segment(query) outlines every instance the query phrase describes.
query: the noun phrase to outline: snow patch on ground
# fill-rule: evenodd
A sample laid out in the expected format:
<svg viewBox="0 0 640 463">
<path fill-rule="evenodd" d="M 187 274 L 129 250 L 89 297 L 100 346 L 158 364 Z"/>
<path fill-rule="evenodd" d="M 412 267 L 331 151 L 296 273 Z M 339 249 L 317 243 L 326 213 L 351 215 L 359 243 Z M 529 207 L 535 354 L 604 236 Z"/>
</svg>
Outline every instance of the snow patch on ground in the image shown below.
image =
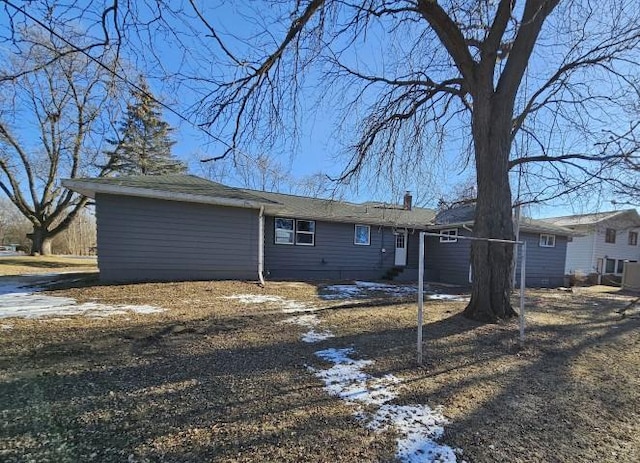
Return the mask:
<svg viewBox="0 0 640 463">
<path fill-rule="evenodd" d="M 297 316 L 286 319 L 281 323 L 295 324 L 310 330 L 303 334 L 301 338 L 303 342 L 312 343 L 316 343 L 330 338 L 335 336 L 328 330 L 322 331 L 315 331 L 320 322 L 316 314 L 308 314 L 306 315 Z"/>
<path fill-rule="evenodd" d="M 91 302 L 79 304 L 72 298 L 51 296 L 39 294 L 40 288 L 25 288 L 14 282 L 0 283 L 0 319 L 12 317 L 33 319 L 37 318 L 80 315 L 97 318 L 133 313 L 146 314 L 162 312 L 164 309 L 152 306 L 120 305 L 115 306 Z"/>
<path fill-rule="evenodd" d="M 455 301 L 458 302 L 469 302 L 470 298 L 461 296 L 446 294 L 429 294 L 425 296 L 429 300 Z"/>
<path fill-rule="evenodd" d="M 437 443 L 444 433 L 443 425 L 448 422 L 439 410 L 434 410 L 426 405 L 395 405 L 387 403 L 397 397 L 396 388 L 401 379 L 393 375 L 386 375 L 381 378 L 376 378 L 364 372 L 364 368 L 374 363 L 370 360 L 355 360 L 349 356 L 355 352 L 353 348 L 336 349 L 332 348 L 315 352 L 317 356 L 334 365 L 330 368 L 325 370 L 309 367 L 314 374 L 325 383 L 325 389 L 329 394 L 339 397 L 349 403 L 356 405 L 377 406 L 378 410 L 370 414 L 361 407 L 354 413 L 368 428 L 379 432 L 392 430 L 398 434 L 397 443 L 398 449 L 396 455 L 400 461 L 410 463 L 455 463 L 457 460 L 455 452 L 451 447 Z"/>
<path fill-rule="evenodd" d="M 406 285 L 395 285 L 382 283 L 361 281 L 356 281 L 352 284 L 344 284 L 330 285 L 323 288 L 327 293 L 319 296 L 325 300 L 332 300 L 345 299 L 353 297 L 365 297 L 371 292 L 382 292 L 394 296 L 400 296 L 413 294 L 417 294 L 417 287 Z"/>
<path fill-rule="evenodd" d="M 453 463 L 457 461 L 455 453 L 451 447 L 435 442 L 441 438 L 444 432 L 443 426 L 447 421 L 440 411 L 433 410 L 426 405 L 409 405 L 405 406 L 386 404 L 380 407 L 367 424 L 367 428 L 377 431 L 393 430 L 398 433 L 398 449 L 396 455 L 399 460 L 410 463 L 431 462 Z"/>
<path fill-rule="evenodd" d="M 332 348 L 316 352 L 315 355 L 334 364 L 331 368 L 324 370 L 311 368 L 313 372 L 325 383 L 325 390 L 331 394 L 353 404 L 376 405 L 381 405 L 397 397 L 397 393 L 388 386 L 399 383 L 399 379 L 393 375 L 387 375 L 381 378 L 375 378 L 363 372 L 364 368 L 372 364 L 372 360 L 354 360 L 348 356 L 354 352 L 353 348 L 338 349 Z"/>
<path fill-rule="evenodd" d="M 223 299 L 236 300 L 246 304 L 260 304 L 271 303 L 277 305 L 284 313 L 308 312 L 318 310 L 312 306 L 293 300 L 289 300 L 279 296 L 247 294 L 237 294 L 235 295 L 222 297 Z"/>
</svg>

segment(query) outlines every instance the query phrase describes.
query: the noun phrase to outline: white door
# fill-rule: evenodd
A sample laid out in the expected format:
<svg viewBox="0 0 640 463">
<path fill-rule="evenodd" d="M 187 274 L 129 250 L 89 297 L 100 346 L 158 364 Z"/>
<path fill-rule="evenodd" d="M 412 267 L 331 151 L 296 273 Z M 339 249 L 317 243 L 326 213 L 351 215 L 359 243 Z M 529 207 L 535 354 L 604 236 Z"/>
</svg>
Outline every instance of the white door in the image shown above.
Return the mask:
<svg viewBox="0 0 640 463">
<path fill-rule="evenodd" d="M 406 231 L 402 232 L 398 232 L 395 236 L 395 266 L 405 266 L 407 261 L 407 232 Z"/>
</svg>

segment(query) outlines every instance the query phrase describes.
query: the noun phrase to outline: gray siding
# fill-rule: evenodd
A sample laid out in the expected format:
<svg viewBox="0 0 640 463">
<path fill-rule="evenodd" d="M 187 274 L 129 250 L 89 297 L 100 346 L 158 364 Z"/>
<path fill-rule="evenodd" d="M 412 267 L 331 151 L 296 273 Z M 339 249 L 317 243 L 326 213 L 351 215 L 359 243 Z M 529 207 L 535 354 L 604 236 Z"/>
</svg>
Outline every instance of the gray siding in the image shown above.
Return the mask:
<svg viewBox="0 0 640 463">
<path fill-rule="evenodd" d="M 425 279 L 436 282 L 465 285 L 469 284 L 469 273 L 471 240 L 459 240 L 455 243 L 440 243 L 438 237 L 427 237 L 425 247 Z M 540 234 L 528 233 L 521 233 L 521 239 L 527 242 L 526 287 L 555 287 L 564 285 L 564 267 L 567 244 L 567 238 L 562 236 L 556 236 L 556 246 L 552 248 L 538 246 Z M 471 232 L 458 228 L 459 235 L 470 236 Z M 518 260 L 516 275 L 519 285 L 520 271 L 520 265 Z"/>
<path fill-rule="evenodd" d="M 274 217 L 265 217 L 265 274 L 270 279 L 380 279 L 388 269 L 394 266 L 395 241 L 391 229 L 387 227 L 371 226 L 370 246 L 354 245 L 354 224 L 316 221 L 315 246 L 306 246 L 274 244 Z M 305 217 L 295 217 L 301 219 Z"/>
<path fill-rule="evenodd" d="M 527 287 L 558 287 L 564 285 L 564 274 L 567 245 L 567 237 L 556 235 L 555 242 L 555 247 L 542 247 L 539 245 L 540 233 L 522 233 L 519 238 L 526 242 L 527 249 L 525 274 Z M 516 269 L 517 286 L 519 286 L 520 276 L 520 265 L 519 254 Z"/>
<path fill-rule="evenodd" d="M 428 236 L 425 239 L 425 279 L 430 281 L 462 285 L 469 285 L 469 279 L 470 251 L 471 244 L 471 240 L 459 240 L 456 242 L 440 243 L 440 238 Z M 461 236 L 470 236 L 470 232 L 458 227 L 458 234 Z"/>
<path fill-rule="evenodd" d="M 123 281 L 154 281 L 216 279 L 257 279 L 258 243 L 258 210 L 234 208 L 192 203 L 98 194 L 96 198 L 98 261 L 101 280 L 110 282 Z"/>
</svg>

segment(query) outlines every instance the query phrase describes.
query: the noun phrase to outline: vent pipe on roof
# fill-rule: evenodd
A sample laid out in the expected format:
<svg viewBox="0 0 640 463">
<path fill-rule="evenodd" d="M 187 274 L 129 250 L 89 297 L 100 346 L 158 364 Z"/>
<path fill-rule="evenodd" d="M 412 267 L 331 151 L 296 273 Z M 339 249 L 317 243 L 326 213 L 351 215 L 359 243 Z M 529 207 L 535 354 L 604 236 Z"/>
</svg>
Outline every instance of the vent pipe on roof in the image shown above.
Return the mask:
<svg viewBox="0 0 640 463">
<path fill-rule="evenodd" d="M 410 191 L 406 191 L 405 195 L 404 196 L 403 209 L 408 211 L 412 210 L 412 196 Z"/>
</svg>

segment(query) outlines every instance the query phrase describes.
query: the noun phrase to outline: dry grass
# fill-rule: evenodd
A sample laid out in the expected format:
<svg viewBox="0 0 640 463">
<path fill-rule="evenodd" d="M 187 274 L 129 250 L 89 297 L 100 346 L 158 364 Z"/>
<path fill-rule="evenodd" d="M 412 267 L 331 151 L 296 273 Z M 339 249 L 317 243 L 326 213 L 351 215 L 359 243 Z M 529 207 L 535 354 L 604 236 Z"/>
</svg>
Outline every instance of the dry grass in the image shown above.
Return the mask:
<svg viewBox="0 0 640 463">
<path fill-rule="evenodd" d="M 79 272 L 92 271 L 97 271 L 96 257 L 51 256 L 0 256 L 0 276 L 56 272 L 66 272 L 75 271 Z"/>
<path fill-rule="evenodd" d="M 615 293 L 531 291 L 528 296 L 528 337 L 525 349 L 517 347 L 517 324 L 479 325 L 460 317 L 463 303 L 427 303 L 425 320 L 426 366 L 415 367 L 415 303 L 379 299 L 348 305 L 320 301 L 317 286 L 301 283 L 271 283 L 265 289 L 243 282 L 197 282 L 109 286 L 92 285 L 53 292 L 86 301 L 154 304 L 170 309 L 162 314 L 91 319 L 76 317 L 60 320 L 3 320 L 13 328 L 0 332 L 0 458 L 4 461 L 166 461 L 292 461 L 394 461 L 394 435 L 376 435 L 360 426 L 349 407 L 324 392 L 322 385 L 307 371 L 308 364 L 321 365 L 312 352 L 327 347 L 356 347 L 358 357 L 376 360 L 370 371 L 374 375 L 392 373 L 404 379 L 398 403 L 441 404 L 450 420 L 444 442 L 463 449 L 468 462 L 635 462 L 640 460 L 640 319 L 634 311 L 618 314 L 633 298 Z M 248 305 L 221 297 L 239 293 L 272 294 L 321 306 L 322 328 L 331 329 L 337 336 L 312 346 L 299 341 L 303 328 L 279 323 L 287 317 L 274 305 Z"/>
</svg>

